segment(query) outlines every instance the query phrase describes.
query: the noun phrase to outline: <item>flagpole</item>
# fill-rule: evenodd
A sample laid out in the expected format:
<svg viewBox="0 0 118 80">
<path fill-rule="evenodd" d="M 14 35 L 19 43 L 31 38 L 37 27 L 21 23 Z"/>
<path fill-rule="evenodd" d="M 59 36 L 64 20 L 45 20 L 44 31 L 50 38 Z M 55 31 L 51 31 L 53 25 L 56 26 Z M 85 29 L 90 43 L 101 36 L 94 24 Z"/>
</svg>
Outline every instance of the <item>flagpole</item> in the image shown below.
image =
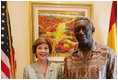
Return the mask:
<svg viewBox="0 0 118 80">
<path fill-rule="evenodd" d="M 14 70 L 13 59 L 12 51 L 11 38 L 10 33 L 9 22 L 8 9 L 7 0 L 6 2 L 6 9 L 7 21 L 8 25 L 7 23 L 8 30 L 9 42 L 10 54 L 11 66 L 12 78 L 15 79 L 15 75 L 14 72 L 15 74 Z"/>
</svg>

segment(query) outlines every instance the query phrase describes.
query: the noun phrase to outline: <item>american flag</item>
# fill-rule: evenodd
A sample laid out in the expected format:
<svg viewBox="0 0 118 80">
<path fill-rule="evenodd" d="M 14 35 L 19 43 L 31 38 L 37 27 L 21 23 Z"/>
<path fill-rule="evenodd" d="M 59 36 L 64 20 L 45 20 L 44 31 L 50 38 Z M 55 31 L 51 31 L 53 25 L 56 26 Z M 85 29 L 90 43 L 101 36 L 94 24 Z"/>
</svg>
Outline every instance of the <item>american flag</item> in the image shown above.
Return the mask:
<svg viewBox="0 0 118 80">
<path fill-rule="evenodd" d="M 16 65 L 15 56 L 14 49 L 12 43 L 11 29 L 8 11 L 7 2 L 5 1 L 1 1 L 1 78 L 4 79 L 15 79 L 15 75 Z"/>
</svg>

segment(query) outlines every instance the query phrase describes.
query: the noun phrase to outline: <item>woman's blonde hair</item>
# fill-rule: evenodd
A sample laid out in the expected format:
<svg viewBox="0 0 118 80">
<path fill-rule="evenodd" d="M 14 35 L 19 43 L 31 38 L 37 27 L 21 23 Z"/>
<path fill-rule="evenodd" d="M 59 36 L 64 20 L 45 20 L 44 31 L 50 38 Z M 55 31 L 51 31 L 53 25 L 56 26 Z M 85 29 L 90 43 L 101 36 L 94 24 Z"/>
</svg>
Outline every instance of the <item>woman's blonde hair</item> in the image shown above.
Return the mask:
<svg viewBox="0 0 118 80">
<path fill-rule="evenodd" d="M 36 55 L 36 50 L 37 46 L 44 43 L 48 44 L 49 48 L 49 52 L 51 52 L 48 54 L 51 54 L 52 48 L 52 44 L 50 39 L 45 37 L 41 37 L 37 39 L 36 39 L 33 44 L 32 47 L 34 55 L 35 53 Z"/>
</svg>

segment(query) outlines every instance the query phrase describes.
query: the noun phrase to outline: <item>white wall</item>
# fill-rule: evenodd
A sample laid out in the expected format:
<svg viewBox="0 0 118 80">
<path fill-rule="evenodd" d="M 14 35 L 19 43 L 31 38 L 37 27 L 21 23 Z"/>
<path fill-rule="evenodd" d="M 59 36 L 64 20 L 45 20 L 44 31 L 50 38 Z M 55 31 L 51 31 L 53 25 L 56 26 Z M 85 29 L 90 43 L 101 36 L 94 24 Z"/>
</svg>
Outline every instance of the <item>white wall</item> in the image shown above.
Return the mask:
<svg viewBox="0 0 118 80">
<path fill-rule="evenodd" d="M 17 63 L 17 70 L 16 77 L 17 79 L 22 78 L 23 73 L 23 69 L 25 66 L 30 64 L 30 36 L 31 36 L 29 31 L 30 27 L 29 22 L 29 2 L 19 1 L 8 1 L 8 7 L 10 16 L 12 32 L 13 39 L 13 43 L 15 50 L 15 54 L 16 52 L 15 56 Z M 95 22 L 93 22 L 96 29 L 95 31 L 94 38 L 97 41 L 101 43 L 105 44 L 107 43 L 107 39 L 109 23 L 110 18 L 111 6 L 112 2 L 110 0 L 109 2 L 103 1 L 97 2 L 99 1 L 95 2 L 96 1 L 92 2 L 93 1 L 87 3 L 94 3 L 93 4 L 93 21 Z M 88 2 L 84 2 L 86 3 Z"/>
<path fill-rule="evenodd" d="M 93 2 L 94 6 L 93 4 L 93 18 L 95 30 L 94 39 L 99 42 L 104 44 L 107 45 L 107 40 L 109 25 L 111 10 L 112 2 L 108 1 L 110 2 L 107 1 L 104 1 L 100 2 L 96 1 L 98 2 Z"/>
</svg>

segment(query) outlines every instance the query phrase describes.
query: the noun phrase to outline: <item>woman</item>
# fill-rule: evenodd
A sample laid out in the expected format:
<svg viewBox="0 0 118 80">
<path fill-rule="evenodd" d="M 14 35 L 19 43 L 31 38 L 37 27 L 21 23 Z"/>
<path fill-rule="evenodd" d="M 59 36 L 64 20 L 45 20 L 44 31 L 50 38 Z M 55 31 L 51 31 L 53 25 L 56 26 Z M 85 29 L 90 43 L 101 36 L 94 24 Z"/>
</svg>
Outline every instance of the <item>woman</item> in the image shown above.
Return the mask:
<svg viewBox="0 0 118 80">
<path fill-rule="evenodd" d="M 48 60 L 48 57 L 52 50 L 51 43 L 49 39 L 44 37 L 41 37 L 37 39 L 33 44 L 33 52 L 36 56 L 38 59 L 36 62 L 24 68 L 24 71 L 23 78 L 28 79 L 58 79 L 62 77 L 62 69 L 61 65 L 54 63 L 52 62 L 51 64 Z"/>
</svg>

